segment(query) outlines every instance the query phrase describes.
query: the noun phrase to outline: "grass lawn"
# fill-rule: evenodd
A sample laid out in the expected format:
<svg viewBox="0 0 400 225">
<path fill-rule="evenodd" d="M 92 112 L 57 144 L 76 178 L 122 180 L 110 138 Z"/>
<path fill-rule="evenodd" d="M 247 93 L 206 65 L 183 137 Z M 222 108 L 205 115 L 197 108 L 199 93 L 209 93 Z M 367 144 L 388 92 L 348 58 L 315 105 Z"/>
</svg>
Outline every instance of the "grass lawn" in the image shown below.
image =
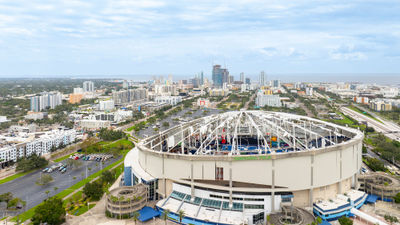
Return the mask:
<svg viewBox="0 0 400 225">
<path fill-rule="evenodd" d="M 31 171 L 25 172 L 21 172 L 5 178 L 0 180 L 0 184 L 3 184 L 11 181 L 18 178 L 26 175 L 35 171 L 37 170 L 33 170 Z"/>
<path fill-rule="evenodd" d="M 73 152 L 73 153 L 66 155 L 62 157 L 58 158 L 52 161 L 56 162 L 60 162 L 68 158 L 72 155 L 76 153 L 77 152 Z"/>
<path fill-rule="evenodd" d="M 78 216 L 79 216 L 85 213 L 89 210 L 93 208 L 96 204 L 90 204 L 89 202 L 89 207 L 87 206 L 83 206 L 76 210 L 73 215 Z"/>
</svg>

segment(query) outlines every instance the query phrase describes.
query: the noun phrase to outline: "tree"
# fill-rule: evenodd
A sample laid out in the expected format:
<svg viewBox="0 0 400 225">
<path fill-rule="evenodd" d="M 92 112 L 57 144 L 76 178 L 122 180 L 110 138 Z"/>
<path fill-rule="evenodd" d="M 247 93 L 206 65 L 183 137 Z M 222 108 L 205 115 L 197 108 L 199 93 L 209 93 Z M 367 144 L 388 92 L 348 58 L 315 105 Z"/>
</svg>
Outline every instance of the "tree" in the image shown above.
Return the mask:
<svg viewBox="0 0 400 225">
<path fill-rule="evenodd" d="M 32 154 L 32 155 L 22 158 L 17 161 L 17 165 L 16 170 L 18 171 L 22 171 L 27 172 L 33 170 L 33 169 L 42 168 L 48 165 L 48 161 L 46 159 L 35 154 Z"/>
<path fill-rule="evenodd" d="M 26 202 L 22 200 L 19 198 L 15 198 L 11 199 L 7 204 L 7 207 L 8 209 L 13 208 L 20 209 L 26 205 Z"/>
<path fill-rule="evenodd" d="M 168 216 L 170 212 L 168 209 L 165 209 L 162 214 L 161 217 L 162 221 L 163 219 L 165 223 L 165 225 L 167 225 Z"/>
<path fill-rule="evenodd" d="M 13 199 L 13 194 L 10 192 L 6 192 L 8 193 L 4 193 L 0 195 L 0 202 L 6 202 L 8 204 L 9 201 Z"/>
<path fill-rule="evenodd" d="M 137 221 L 139 220 L 140 214 L 140 213 L 136 211 L 136 212 L 133 213 L 132 219 L 134 220 L 135 224 L 136 225 Z"/>
<path fill-rule="evenodd" d="M 353 225 L 353 221 L 347 217 L 343 216 L 338 219 L 338 220 L 340 224 L 341 225 Z"/>
<path fill-rule="evenodd" d="M 50 190 L 46 190 L 45 193 L 47 195 L 47 199 L 49 196 Z"/>
<path fill-rule="evenodd" d="M 104 171 L 103 171 L 101 175 L 101 179 L 103 183 L 106 182 L 104 183 L 111 184 L 113 181 L 114 183 L 115 178 L 114 180 L 114 176 L 113 172 L 112 172 L 108 170 Z"/>
<path fill-rule="evenodd" d="M 182 223 L 182 221 L 185 216 L 185 212 L 182 210 L 181 209 L 178 213 L 179 217 L 179 221 L 181 225 Z"/>
<path fill-rule="evenodd" d="M 53 225 L 57 225 L 61 224 L 66 221 L 65 220 L 65 216 L 66 212 L 61 199 L 57 197 L 54 197 L 47 199 L 41 204 L 37 206 L 34 212 L 34 214 L 32 218 L 32 222 L 34 225 L 38 225 L 44 223 L 45 223 Z"/>
<path fill-rule="evenodd" d="M 389 215 L 384 215 L 384 219 L 391 224 L 395 223 L 399 222 L 398 221 L 397 217 Z"/>
<path fill-rule="evenodd" d="M 41 186 L 46 185 L 53 181 L 53 177 L 49 174 L 43 174 L 37 179 L 36 184 Z"/>
<path fill-rule="evenodd" d="M 75 168 L 79 168 L 83 163 L 81 161 L 72 159 L 68 158 L 70 159 L 67 159 L 66 164 L 68 167 Z"/>
<path fill-rule="evenodd" d="M 378 159 L 374 158 L 367 158 L 367 160 L 366 158 L 367 164 L 372 170 L 377 171 L 385 171 L 386 169 L 383 162 Z"/>
<path fill-rule="evenodd" d="M 394 196 L 394 199 L 395 203 L 400 203 L 400 192 L 398 193 Z"/>
<path fill-rule="evenodd" d="M 99 182 L 92 182 L 90 183 L 86 183 L 83 189 L 83 192 L 85 195 L 93 200 L 99 200 L 102 196 L 104 192 L 103 193 L 103 188 L 101 183 Z"/>
<path fill-rule="evenodd" d="M 169 127 L 170 126 L 169 122 L 163 122 L 162 126 L 163 125 L 165 127 Z"/>
</svg>

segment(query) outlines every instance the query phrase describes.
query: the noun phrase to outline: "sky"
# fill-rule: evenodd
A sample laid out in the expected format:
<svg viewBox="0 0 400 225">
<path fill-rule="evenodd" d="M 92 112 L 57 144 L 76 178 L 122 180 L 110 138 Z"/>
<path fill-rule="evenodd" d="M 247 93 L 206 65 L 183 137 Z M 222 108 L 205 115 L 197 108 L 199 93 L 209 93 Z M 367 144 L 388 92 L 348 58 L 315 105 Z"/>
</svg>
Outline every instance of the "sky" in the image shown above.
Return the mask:
<svg viewBox="0 0 400 225">
<path fill-rule="evenodd" d="M 82 0 L 0 0 L 0 77 L 13 77 L 80 76 L 99 75 L 108 77 L 119 76 L 145 77 L 153 75 L 163 75 L 192 76 L 201 71 L 210 76 L 212 64 L 220 64 L 227 67 L 233 75 L 238 76 L 241 71 L 247 74 L 257 74 L 262 70 L 268 74 L 347 73 L 399 73 L 400 59 L 400 0 L 229 0 L 225 1 L 209 0 L 194 1 L 188 0 L 98 0 L 94 1 Z"/>
</svg>

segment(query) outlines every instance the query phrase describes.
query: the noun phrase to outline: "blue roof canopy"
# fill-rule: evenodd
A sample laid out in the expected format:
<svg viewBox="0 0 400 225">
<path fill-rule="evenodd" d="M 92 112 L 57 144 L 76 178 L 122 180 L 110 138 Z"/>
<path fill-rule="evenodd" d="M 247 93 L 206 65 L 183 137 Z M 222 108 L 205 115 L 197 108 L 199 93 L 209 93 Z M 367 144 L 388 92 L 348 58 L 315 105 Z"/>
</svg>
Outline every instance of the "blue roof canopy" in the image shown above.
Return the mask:
<svg viewBox="0 0 400 225">
<path fill-rule="evenodd" d="M 366 199 L 366 203 L 376 203 L 376 202 L 378 198 L 378 196 L 374 195 L 368 195 L 368 197 Z"/>
<path fill-rule="evenodd" d="M 139 215 L 139 220 L 142 222 L 148 221 L 149 220 L 155 217 L 156 217 L 160 216 L 160 212 L 150 207 L 146 207 L 148 206 L 144 207 L 140 210 L 139 211 L 140 217 Z"/>
</svg>

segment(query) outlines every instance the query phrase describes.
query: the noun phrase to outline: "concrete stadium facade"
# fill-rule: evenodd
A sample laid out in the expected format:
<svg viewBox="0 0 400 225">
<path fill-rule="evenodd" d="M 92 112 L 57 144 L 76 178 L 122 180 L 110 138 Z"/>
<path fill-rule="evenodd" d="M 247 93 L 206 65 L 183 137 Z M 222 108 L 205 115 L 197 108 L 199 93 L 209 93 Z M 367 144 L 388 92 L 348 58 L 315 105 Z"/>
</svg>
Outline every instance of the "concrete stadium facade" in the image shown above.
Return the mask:
<svg viewBox="0 0 400 225">
<path fill-rule="evenodd" d="M 289 125 L 280 123 L 286 130 L 279 131 L 272 125 L 263 129 L 262 121 L 256 121 L 253 125 L 258 127 L 240 130 L 241 126 L 249 125 L 251 120 L 264 116 L 258 112 L 248 111 L 229 115 L 229 118 L 237 116 L 223 126 L 216 125 L 196 136 L 196 126 L 187 133 L 185 128 L 193 126 L 197 123 L 206 124 L 207 120 L 199 119 L 167 130 L 160 134 L 146 139 L 138 144 L 128 155 L 125 161 L 125 181 L 127 185 L 131 185 L 142 182 L 146 183 L 153 182 L 153 199 L 167 198 L 173 193 L 183 193 L 193 202 L 195 197 L 209 195 L 207 199 L 222 201 L 220 205 L 222 211 L 224 201 L 231 209 L 235 202 L 240 202 L 243 213 L 247 212 L 249 218 L 246 222 L 254 225 L 257 221 L 251 220 L 251 214 L 262 212 L 264 217 L 269 213 L 279 211 L 283 205 L 288 204 L 298 207 L 312 209 L 314 203 L 320 200 L 327 200 L 333 198 L 338 194 L 342 194 L 358 186 L 357 179 L 362 163 L 362 145 L 363 135 L 360 131 L 301 116 L 295 116 L 282 113 L 271 113 L 272 117 L 265 117 L 273 121 L 273 117 L 278 117 L 277 121 L 290 121 Z M 197 146 L 204 147 L 202 143 L 189 143 L 200 139 L 221 128 L 222 133 L 216 134 L 212 144 L 216 150 L 209 148 L 202 152 L 192 149 Z M 239 135 L 248 143 L 253 142 L 258 144 L 250 154 L 241 142 L 239 146 Z M 177 148 L 165 142 L 172 141 L 172 135 L 180 134 L 183 140 Z M 229 137 L 230 151 L 223 152 L 218 144 L 223 139 Z M 319 137 L 313 133 L 315 131 L 325 132 Z M 227 125 L 237 120 L 236 127 Z M 253 208 L 251 204 L 255 201 L 260 201 Z M 279 144 L 273 149 L 273 140 Z M 193 213 L 193 217 L 198 216 L 200 208 L 197 213 Z M 308 126 L 305 121 L 309 121 L 313 125 Z M 204 125 L 200 125 L 197 130 L 201 130 Z M 237 133 L 227 134 L 231 130 Z M 246 112 L 252 115 L 241 115 Z M 295 146 L 303 142 L 303 146 Z M 287 135 L 288 130 L 293 133 Z M 253 200 L 247 196 L 254 196 Z M 219 222 L 222 224 L 219 213 Z"/>
</svg>

